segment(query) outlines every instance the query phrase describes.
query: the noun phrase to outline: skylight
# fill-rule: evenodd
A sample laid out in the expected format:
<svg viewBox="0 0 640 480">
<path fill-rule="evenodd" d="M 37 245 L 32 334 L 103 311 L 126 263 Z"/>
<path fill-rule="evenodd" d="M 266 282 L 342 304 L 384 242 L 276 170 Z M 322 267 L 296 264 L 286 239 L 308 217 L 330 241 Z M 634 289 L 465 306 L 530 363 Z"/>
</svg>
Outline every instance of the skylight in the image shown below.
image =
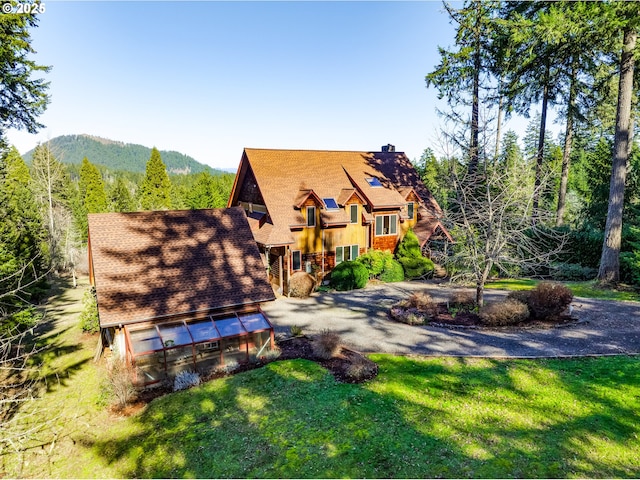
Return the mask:
<svg viewBox="0 0 640 480">
<path fill-rule="evenodd" d="M 382 187 L 382 185 L 378 178 L 373 177 L 371 178 L 366 178 L 366 180 L 372 188 L 373 187 Z"/>
<path fill-rule="evenodd" d="M 335 199 L 333 198 L 324 198 L 322 199 L 324 203 L 326 208 L 330 210 L 335 210 L 339 208 L 337 203 Z"/>
</svg>

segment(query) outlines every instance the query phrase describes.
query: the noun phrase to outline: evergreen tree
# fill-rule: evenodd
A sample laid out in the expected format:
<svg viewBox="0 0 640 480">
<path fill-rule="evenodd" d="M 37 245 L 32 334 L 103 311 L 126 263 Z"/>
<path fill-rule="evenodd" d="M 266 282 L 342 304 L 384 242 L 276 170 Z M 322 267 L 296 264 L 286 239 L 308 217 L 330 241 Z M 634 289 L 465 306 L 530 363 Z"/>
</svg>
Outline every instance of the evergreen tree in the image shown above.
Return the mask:
<svg viewBox="0 0 640 480">
<path fill-rule="evenodd" d="M 162 210 L 171 208 L 171 183 L 160 155 L 159 151 L 154 147 L 146 167 L 146 173 L 139 190 L 139 202 L 142 210 Z"/>
<path fill-rule="evenodd" d="M 87 213 L 101 213 L 107 211 L 107 201 L 103 179 L 97 167 L 89 162 L 85 156 L 80 169 L 79 182 L 79 193 L 84 207 Z"/>
<path fill-rule="evenodd" d="M 213 184 L 211 175 L 207 172 L 199 174 L 193 187 L 189 192 L 187 200 L 187 206 L 191 209 L 204 209 L 213 207 L 213 201 L 211 195 Z"/>
<path fill-rule="evenodd" d="M 632 148 L 632 132 L 631 109 L 634 93 L 634 76 L 636 51 L 637 33 L 640 26 L 640 5 L 636 3 L 626 3 L 620 4 L 613 4 L 609 13 L 613 15 L 609 20 L 617 22 L 617 30 L 623 39 L 619 63 L 619 82 L 614 145 L 614 150 L 610 183 L 608 208 L 603 247 L 598 275 L 598 280 L 603 283 L 617 283 L 620 278 L 620 263 L 619 259 L 622 237 L 623 211 L 626 179 L 630 155 Z"/>
<path fill-rule="evenodd" d="M 508 170 L 516 169 L 521 171 L 522 169 L 524 159 L 523 158 L 522 152 L 518 143 L 518 135 L 512 130 L 510 130 L 505 133 L 502 143 L 501 152 L 498 158 L 498 160 L 501 166 Z"/>
<path fill-rule="evenodd" d="M 42 73 L 48 72 L 50 68 L 36 64 L 33 60 L 29 59 L 30 54 L 35 53 L 31 45 L 31 39 L 28 29 L 37 27 L 37 17 L 32 14 L 25 14 L 1 13 L 0 19 L 0 148 L 5 148 L 5 131 L 10 128 L 25 129 L 30 133 L 34 133 L 43 126 L 37 121 L 37 117 L 45 110 L 49 100 L 47 94 L 48 82 L 41 78 Z"/>
<path fill-rule="evenodd" d="M 9 151 L 0 157 L 0 216 L 2 220 L 0 224 L 0 295 L 12 290 L 20 284 L 29 286 L 24 293 L 31 296 L 39 287 L 41 282 L 31 283 L 42 277 L 48 266 L 47 249 L 41 217 L 30 188 L 30 178 L 28 169 L 17 150 L 12 147 Z M 0 319 L 23 304 L 23 299 L 13 297 L 0 303 Z"/>
<path fill-rule="evenodd" d="M 124 178 L 121 175 L 117 176 L 109 195 L 110 209 L 115 212 L 128 212 L 135 211 L 135 206 L 133 198 Z"/>
<path fill-rule="evenodd" d="M 428 87 L 432 85 L 438 89 L 440 98 L 446 98 L 453 111 L 448 117 L 459 123 L 469 125 L 470 133 L 468 143 L 457 142 L 468 156 L 468 171 L 473 174 L 478 167 L 480 151 L 480 92 L 482 87 L 488 88 L 487 77 L 491 74 L 494 57 L 491 53 L 495 30 L 494 16 L 497 11 L 498 3 L 475 0 L 467 0 L 461 9 L 455 9 L 445 3 L 445 7 L 452 21 L 457 24 L 455 50 L 449 50 L 439 47 L 441 62 L 434 71 L 428 74 L 425 78 Z M 464 116 L 454 110 L 458 105 L 471 106 L 470 122 L 464 121 Z"/>
</svg>

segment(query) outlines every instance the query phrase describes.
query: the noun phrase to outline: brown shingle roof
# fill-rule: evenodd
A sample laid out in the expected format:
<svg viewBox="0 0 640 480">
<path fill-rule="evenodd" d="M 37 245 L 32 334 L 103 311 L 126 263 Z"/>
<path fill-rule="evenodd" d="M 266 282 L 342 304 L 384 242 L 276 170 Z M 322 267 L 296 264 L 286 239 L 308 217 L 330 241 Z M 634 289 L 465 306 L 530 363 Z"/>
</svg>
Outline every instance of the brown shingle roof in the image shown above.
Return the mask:
<svg viewBox="0 0 640 480">
<path fill-rule="evenodd" d="M 422 182 L 407 157 L 402 153 L 396 152 L 390 153 L 346 151 L 279 150 L 245 148 L 243 161 L 248 161 L 255 176 L 256 182 L 267 207 L 272 224 L 266 223 L 261 229 L 270 228 L 269 236 L 256 234 L 256 240 L 265 245 L 287 244 L 293 242 L 289 227 L 300 225 L 303 219 L 297 207 L 308 192 L 312 191 L 319 198 L 334 198 L 341 205 L 357 188 L 372 209 L 389 208 L 401 208 L 407 201 L 398 189 L 411 185 L 436 216 L 441 214 L 440 208 Z M 374 177 L 378 179 L 384 187 L 371 187 L 366 179 Z"/>
<path fill-rule="evenodd" d="M 90 253 L 93 263 L 101 326 L 105 327 L 177 315 L 256 303 L 275 299 L 273 291 L 268 282 L 264 266 L 243 210 L 238 207 L 227 209 L 89 214 Z"/>
</svg>

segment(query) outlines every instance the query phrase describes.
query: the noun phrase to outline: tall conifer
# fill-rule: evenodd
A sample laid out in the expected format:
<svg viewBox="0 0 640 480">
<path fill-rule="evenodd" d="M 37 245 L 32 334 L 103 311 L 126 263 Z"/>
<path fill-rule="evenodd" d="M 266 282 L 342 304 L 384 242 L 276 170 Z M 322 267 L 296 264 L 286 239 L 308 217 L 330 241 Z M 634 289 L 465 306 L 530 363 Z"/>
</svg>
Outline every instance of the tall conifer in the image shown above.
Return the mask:
<svg viewBox="0 0 640 480">
<path fill-rule="evenodd" d="M 162 210 L 171 208 L 171 183 L 167 173 L 165 164 L 162 161 L 159 151 L 154 147 L 152 150 L 151 156 L 146 166 L 146 174 L 140 186 L 139 195 L 140 206 L 144 210 Z"/>
</svg>

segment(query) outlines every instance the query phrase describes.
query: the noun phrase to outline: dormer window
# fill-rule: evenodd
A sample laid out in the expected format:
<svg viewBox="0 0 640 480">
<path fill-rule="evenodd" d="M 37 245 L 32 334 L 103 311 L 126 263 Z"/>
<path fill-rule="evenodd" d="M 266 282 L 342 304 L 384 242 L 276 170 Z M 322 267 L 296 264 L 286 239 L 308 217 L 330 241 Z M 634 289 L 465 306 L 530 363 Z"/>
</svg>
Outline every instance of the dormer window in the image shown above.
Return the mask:
<svg viewBox="0 0 640 480">
<path fill-rule="evenodd" d="M 314 206 L 307 206 L 306 210 L 307 216 L 307 227 L 315 227 L 316 225 L 316 207 Z"/>
<path fill-rule="evenodd" d="M 408 203 L 407 204 L 407 215 L 410 220 L 413 220 L 414 218 L 414 202 L 410 202 Z"/>
<path fill-rule="evenodd" d="M 338 210 L 339 208 L 337 203 L 335 199 L 333 198 L 322 198 L 323 202 L 327 210 Z"/>
<path fill-rule="evenodd" d="M 378 178 L 372 177 L 370 178 L 366 178 L 366 180 L 371 187 L 382 187 L 383 185 L 381 183 Z"/>
<path fill-rule="evenodd" d="M 350 207 L 350 223 L 355 224 L 359 223 L 358 222 L 358 205 L 356 204 L 351 204 Z"/>
</svg>

